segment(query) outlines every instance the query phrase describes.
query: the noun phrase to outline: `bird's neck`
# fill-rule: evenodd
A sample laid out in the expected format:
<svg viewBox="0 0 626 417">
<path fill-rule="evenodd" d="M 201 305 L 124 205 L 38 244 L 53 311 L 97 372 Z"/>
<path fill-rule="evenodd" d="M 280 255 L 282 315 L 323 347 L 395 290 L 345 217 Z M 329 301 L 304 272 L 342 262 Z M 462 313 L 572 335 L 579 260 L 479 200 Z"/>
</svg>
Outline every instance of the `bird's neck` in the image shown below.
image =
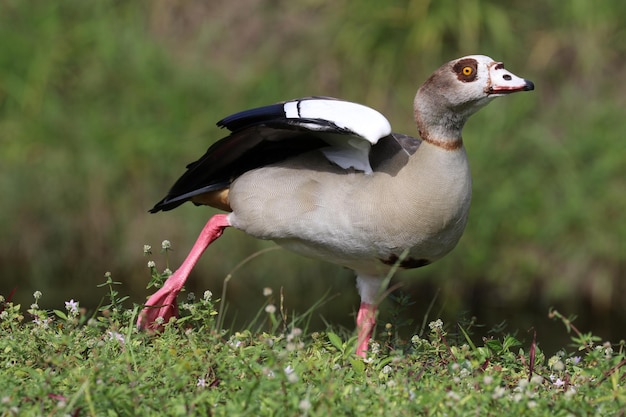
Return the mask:
<svg viewBox="0 0 626 417">
<path fill-rule="evenodd" d="M 427 96 L 421 95 L 419 91 L 415 98 L 414 107 L 414 115 L 420 137 L 424 141 L 448 150 L 457 149 L 463 147 L 462 136 L 462 129 L 467 119 L 465 115 L 454 112 Z"/>
</svg>

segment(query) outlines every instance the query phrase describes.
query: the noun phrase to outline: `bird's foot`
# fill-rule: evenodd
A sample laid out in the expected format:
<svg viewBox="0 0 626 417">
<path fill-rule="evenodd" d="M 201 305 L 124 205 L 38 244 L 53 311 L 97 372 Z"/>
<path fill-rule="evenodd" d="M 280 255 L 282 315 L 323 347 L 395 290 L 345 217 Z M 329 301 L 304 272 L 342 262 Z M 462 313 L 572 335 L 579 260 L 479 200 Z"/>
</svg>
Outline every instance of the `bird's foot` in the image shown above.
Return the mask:
<svg viewBox="0 0 626 417">
<path fill-rule="evenodd" d="M 146 330 L 161 331 L 164 325 L 173 317 L 178 317 L 179 311 L 176 299 L 183 286 L 184 280 L 181 281 L 177 271 L 165 282 L 164 286 L 151 296 L 147 301 L 139 316 L 137 323 L 137 327 L 141 330 Z"/>
</svg>

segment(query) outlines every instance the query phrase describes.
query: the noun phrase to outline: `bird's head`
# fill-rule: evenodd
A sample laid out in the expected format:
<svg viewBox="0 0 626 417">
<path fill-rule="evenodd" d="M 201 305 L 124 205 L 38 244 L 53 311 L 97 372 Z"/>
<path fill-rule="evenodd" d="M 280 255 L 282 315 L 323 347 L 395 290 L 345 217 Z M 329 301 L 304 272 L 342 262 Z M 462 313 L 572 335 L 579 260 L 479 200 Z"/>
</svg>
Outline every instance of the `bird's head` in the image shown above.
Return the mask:
<svg viewBox="0 0 626 417">
<path fill-rule="evenodd" d="M 449 129 L 459 134 L 467 118 L 497 97 L 521 91 L 529 91 L 534 89 L 534 85 L 531 81 L 521 78 L 505 69 L 503 63 L 495 61 L 490 57 L 482 55 L 471 55 L 448 62 L 435 71 L 419 89 L 415 98 L 415 115 L 422 135 L 426 133 L 424 127 Z"/>
</svg>

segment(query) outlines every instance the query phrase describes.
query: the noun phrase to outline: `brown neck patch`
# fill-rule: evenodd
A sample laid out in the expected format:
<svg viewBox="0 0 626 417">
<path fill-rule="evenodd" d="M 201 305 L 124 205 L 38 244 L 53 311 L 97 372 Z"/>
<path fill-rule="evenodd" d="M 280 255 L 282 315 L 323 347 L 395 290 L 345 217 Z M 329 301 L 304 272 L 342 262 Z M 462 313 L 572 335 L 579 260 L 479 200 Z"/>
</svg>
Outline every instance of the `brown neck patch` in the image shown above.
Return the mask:
<svg viewBox="0 0 626 417">
<path fill-rule="evenodd" d="M 416 108 L 415 110 L 415 118 L 420 138 L 424 142 L 429 143 L 446 150 L 450 150 L 450 151 L 459 149 L 463 147 L 463 143 L 462 138 L 459 131 L 458 137 L 453 140 L 442 140 L 431 137 L 428 129 L 423 128 L 426 124 L 421 115 Z"/>
<path fill-rule="evenodd" d="M 461 138 L 453 141 L 440 140 L 434 139 L 427 137 L 422 137 L 423 141 L 446 150 L 457 150 L 463 147 L 463 142 Z"/>
</svg>

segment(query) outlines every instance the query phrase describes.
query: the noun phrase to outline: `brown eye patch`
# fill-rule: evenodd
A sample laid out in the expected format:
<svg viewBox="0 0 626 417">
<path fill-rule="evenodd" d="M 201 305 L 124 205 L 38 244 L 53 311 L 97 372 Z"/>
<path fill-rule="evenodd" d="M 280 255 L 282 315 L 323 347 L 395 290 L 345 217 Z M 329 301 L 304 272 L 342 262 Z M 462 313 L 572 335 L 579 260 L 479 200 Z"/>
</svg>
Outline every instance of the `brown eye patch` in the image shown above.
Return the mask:
<svg viewBox="0 0 626 417">
<path fill-rule="evenodd" d="M 465 58 L 455 63 L 452 70 L 456 73 L 457 77 L 460 81 L 466 82 L 470 82 L 475 80 L 477 76 L 477 61 L 472 58 Z"/>
</svg>

